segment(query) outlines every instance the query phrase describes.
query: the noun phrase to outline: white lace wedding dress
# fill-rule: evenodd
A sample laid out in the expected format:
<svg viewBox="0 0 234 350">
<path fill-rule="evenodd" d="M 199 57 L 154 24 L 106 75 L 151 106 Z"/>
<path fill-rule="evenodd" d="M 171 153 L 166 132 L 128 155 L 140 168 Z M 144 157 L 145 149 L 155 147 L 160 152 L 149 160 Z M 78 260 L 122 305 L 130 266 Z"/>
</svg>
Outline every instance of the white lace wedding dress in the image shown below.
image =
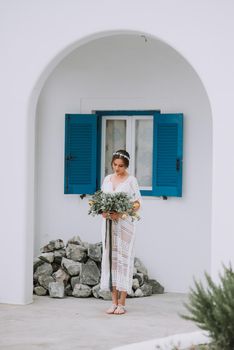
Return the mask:
<svg viewBox="0 0 234 350">
<path fill-rule="evenodd" d="M 132 279 L 134 263 L 135 247 L 135 224 L 129 217 L 126 219 L 119 219 L 117 223 L 112 222 L 112 286 L 116 286 L 116 290 L 123 291 L 132 292 Z M 123 182 L 117 185 L 116 189 L 114 191 L 111 179 L 111 175 L 107 175 L 104 180 L 101 188 L 103 192 L 108 192 L 112 193 L 119 192 L 126 192 L 132 197 L 133 201 L 138 200 L 141 204 L 141 197 L 137 181 L 135 177 L 131 175 Z M 109 251 L 109 236 L 107 235 L 106 248 L 105 243 L 106 219 L 103 219 L 102 226 L 102 234 L 103 254 L 102 258 L 101 281 L 100 286 L 101 290 L 110 290 L 109 282 L 110 278 Z"/>
</svg>

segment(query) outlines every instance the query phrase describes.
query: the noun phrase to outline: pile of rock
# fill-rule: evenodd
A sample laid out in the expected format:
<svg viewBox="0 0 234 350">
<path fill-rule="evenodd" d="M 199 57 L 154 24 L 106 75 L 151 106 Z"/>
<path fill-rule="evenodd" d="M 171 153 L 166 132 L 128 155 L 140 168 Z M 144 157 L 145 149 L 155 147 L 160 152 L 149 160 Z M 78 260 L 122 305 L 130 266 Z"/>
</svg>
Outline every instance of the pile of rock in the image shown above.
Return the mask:
<svg viewBox="0 0 234 350">
<path fill-rule="evenodd" d="M 66 247 L 62 239 L 53 240 L 40 249 L 41 253 L 38 257 L 34 259 L 34 293 L 38 295 L 50 295 L 51 297 L 62 298 L 66 296 L 83 297 L 88 297 L 92 296 L 108 300 L 111 300 L 111 293 L 107 291 L 100 291 L 100 285 L 102 250 L 102 243 L 93 244 L 82 241 L 79 236 L 75 236 L 67 242 Z M 138 297 L 147 296 L 164 292 L 164 288 L 154 279 L 149 279 L 147 270 L 139 259 L 135 257 L 134 266 L 134 270 L 132 286 L 132 293 L 127 297 Z"/>
</svg>

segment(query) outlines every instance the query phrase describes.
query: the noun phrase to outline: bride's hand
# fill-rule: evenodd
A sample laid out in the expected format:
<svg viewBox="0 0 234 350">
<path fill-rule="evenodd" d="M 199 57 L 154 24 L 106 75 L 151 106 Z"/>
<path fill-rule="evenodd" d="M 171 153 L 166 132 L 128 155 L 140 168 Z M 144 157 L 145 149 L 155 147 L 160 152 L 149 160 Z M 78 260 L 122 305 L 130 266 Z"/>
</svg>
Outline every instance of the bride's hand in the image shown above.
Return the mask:
<svg viewBox="0 0 234 350">
<path fill-rule="evenodd" d="M 107 219 L 111 218 L 109 219 L 117 221 L 121 216 L 122 215 L 118 213 L 114 213 L 104 212 L 102 214 L 103 218 Z"/>
<path fill-rule="evenodd" d="M 138 200 L 136 201 L 134 201 L 133 206 L 134 211 L 136 211 L 140 208 L 140 204 Z"/>
<path fill-rule="evenodd" d="M 120 214 L 118 213 L 110 213 L 110 216 L 112 220 L 118 220 L 120 218 Z"/>
</svg>

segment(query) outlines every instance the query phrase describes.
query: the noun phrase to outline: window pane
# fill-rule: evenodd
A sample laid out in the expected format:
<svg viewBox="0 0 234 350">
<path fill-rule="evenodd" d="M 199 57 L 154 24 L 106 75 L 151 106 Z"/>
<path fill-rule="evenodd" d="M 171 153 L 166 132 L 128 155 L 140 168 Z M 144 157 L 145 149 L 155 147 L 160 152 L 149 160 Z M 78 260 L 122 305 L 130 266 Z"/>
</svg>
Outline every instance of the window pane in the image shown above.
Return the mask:
<svg viewBox="0 0 234 350">
<path fill-rule="evenodd" d="M 135 175 L 138 180 L 139 185 L 142 187 L 152 187 L 152 166 L 153 144 L 153 120 L 146 119 L 148 120 L 136 120 L 135 127 Z"/>
<path fill-rule="evenodd" d="M 111 173 L 112 173 L 111 161 L 113 153 L 114 152 L 119 149 L 126 149 L 126 120 L 107 120 L 106 123 L 106 142 L 105 163 L 105 176 Z"/>
</svg>

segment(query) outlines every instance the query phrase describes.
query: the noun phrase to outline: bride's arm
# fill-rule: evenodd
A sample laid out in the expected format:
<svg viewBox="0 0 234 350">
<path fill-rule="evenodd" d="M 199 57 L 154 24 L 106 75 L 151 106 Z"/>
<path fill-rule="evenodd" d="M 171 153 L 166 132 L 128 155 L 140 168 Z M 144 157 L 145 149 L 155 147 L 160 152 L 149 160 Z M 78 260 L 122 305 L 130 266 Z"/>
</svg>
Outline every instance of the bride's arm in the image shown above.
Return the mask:
<svg viewBox="0 0 234 350">
<path fill-rule="evenodd" d="M 136 178 L 134 176 L 131 182 L 131 188 L 133 200 L 134 200 L 133 205 L 135 211 L 139 210 L 141 206 L 142 202 L 141 194 L 140 192 L 138 183 Z"/>
</svg>

